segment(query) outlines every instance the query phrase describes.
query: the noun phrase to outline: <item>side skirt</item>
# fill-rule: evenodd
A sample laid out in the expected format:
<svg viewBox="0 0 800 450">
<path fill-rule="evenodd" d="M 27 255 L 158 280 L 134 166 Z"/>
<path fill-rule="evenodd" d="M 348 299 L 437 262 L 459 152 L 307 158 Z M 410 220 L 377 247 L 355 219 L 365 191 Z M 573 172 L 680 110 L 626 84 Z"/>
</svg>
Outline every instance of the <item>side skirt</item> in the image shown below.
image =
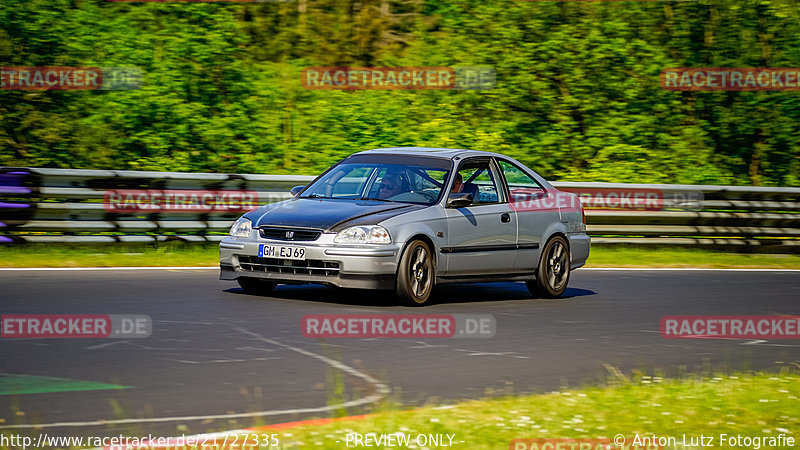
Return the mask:
<svg viewBox="0 0 800 450">
<path fill-rule="evenodd" d="M 436 281 L 437 284 L 459 283 L 484 283 L 506 281 L 530 281 L 535 280 L 535 270 L 529 273 L 515 274 L 478 275 L 472 276 L 437 276 Z"/>
</svg>

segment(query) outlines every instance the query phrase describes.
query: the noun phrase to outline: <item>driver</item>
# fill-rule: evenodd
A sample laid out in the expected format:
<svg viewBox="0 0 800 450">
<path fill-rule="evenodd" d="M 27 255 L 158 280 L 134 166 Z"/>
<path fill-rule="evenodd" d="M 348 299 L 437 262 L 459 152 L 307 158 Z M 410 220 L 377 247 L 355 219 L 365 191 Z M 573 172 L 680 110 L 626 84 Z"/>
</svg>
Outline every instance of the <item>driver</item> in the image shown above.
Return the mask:
<svg viewBox="0 0 800 450">
<path fill-rule="evenodd" d="M 379 186 L 378 196 L 382 199 L 387 199 L 408 191 L 409 191 L 408 184 L 401 172 L 395 171 L 388 171 L 383 177 Z"/>
</svg>

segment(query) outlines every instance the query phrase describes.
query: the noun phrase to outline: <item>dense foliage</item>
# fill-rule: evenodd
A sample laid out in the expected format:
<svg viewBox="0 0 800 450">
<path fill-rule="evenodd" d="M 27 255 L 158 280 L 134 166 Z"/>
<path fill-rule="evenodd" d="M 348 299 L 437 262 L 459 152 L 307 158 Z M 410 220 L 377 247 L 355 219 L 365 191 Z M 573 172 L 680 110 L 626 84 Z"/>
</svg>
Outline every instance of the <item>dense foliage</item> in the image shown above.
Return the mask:
<svg viewBox="0 0 800 450">
<path fill-rule="evenodd" d="M 665 67 L 800 67 L 800 11 L 797 0 L 665 1 L 307 0 L 255 3 L 120 3 L 97 0 L 0 0 L 0 64 L 4 66 L 138 66 L 146 73 L 142 89 L 125 91 L 0 91 L 0 165 L 215 172 L 282 173 L 315 173 L 342 157 L 360 150 L 384 146 L 439 146 L 498 151 L 517 157 L 553 180 L 780 185 L 800 185 L 800 92 L 672 92 L 659 88 L 658 73 Z M 301 86 L 300 71 L 307 66 L 494 66 L 497 74 L 497 88 L 483 91 L 311 91 Z"/>
</svg>

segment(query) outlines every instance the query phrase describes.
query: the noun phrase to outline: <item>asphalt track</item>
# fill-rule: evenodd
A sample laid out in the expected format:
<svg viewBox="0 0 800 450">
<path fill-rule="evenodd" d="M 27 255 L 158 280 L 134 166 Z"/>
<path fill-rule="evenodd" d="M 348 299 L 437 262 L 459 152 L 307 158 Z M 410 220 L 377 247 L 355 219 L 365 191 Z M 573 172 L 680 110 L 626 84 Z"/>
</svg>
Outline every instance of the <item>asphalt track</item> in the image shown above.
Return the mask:
<svg viewBox="0 0 800 450">
<path fill-rule="evenodd" d="M 268 297 L 243 294 L 235 283 L 219 281 L 215 270 L 80 270 L 76 271 L 0 271 L 0 314 L 147 314 L 154 320 L 153 335 L 145 339 L 0 339 L 0 374 L 36 375 L 125 385 L 127 389 L 0 395 L 0 429 L 14 425 L 45 424 L 47 433 L 69 435 L 176 435 L 245 427 L 330 415 L 324 408 L 337 393 L 331 380 L 342 377 L 346 399 L 368 403 L 385 393 L 411 406 L 431 400 L 450 402 L 501 392 L 537 392 L 594 382 L 608 375 L 607 364 L 625 371 L 640 368 L 674 374 L 682 370 L 699 371 L 712 367 L 732 370 L 800 365 L 800 341 L 668 340 L 659 336 L 659 320 L 666 315 L 764 315 L 800 313 L 800 271 L 627 271 L 579 270 L 574 272 L 564 300 L 533 299 L 521 283 L 440 286 L 434 292 L 436 305 L 421 310 L 392 305 L 386 293 L 340 290 L 314 286 L 281 286 Z M 309 339 L 301 335 L 300 320 L 306 314 L 370 313 L 491 314 L 496 318 L 496 335 L 488 339 Z M 369 404 L 347 408 L 352 415 L 369 411 Z"/>
</svg>

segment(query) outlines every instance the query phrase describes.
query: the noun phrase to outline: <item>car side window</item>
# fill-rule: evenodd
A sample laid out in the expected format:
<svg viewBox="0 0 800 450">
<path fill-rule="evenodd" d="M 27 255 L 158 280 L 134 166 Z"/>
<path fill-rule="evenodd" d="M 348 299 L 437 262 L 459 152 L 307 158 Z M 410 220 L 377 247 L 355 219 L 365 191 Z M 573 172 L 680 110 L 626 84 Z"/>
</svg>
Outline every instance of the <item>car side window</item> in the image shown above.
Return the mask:
<svg viewBox="0 0 800 450">
<path fill-rule="evenodd" d="M 507 161 L 503 160 L 497 160 L 505 178 L 509 191 L 509 202 L 525 201 L 535 197 L 546 193 L 545 189 L 534 179 L 518 167 Z"/>
<path fill-rule="evenodd" d="M 460 165 L 457 171 L 461 176 L 462 184 L 459 192 L 472 194 L 473 198 L 473 205 L 477 206 L 489 204 L 495 204 L 500 202 L 500 198 L 498 186 L 498 176 L 493 167 L 489 158 L 475 158 L 463 161 Z"/>
</svg>

